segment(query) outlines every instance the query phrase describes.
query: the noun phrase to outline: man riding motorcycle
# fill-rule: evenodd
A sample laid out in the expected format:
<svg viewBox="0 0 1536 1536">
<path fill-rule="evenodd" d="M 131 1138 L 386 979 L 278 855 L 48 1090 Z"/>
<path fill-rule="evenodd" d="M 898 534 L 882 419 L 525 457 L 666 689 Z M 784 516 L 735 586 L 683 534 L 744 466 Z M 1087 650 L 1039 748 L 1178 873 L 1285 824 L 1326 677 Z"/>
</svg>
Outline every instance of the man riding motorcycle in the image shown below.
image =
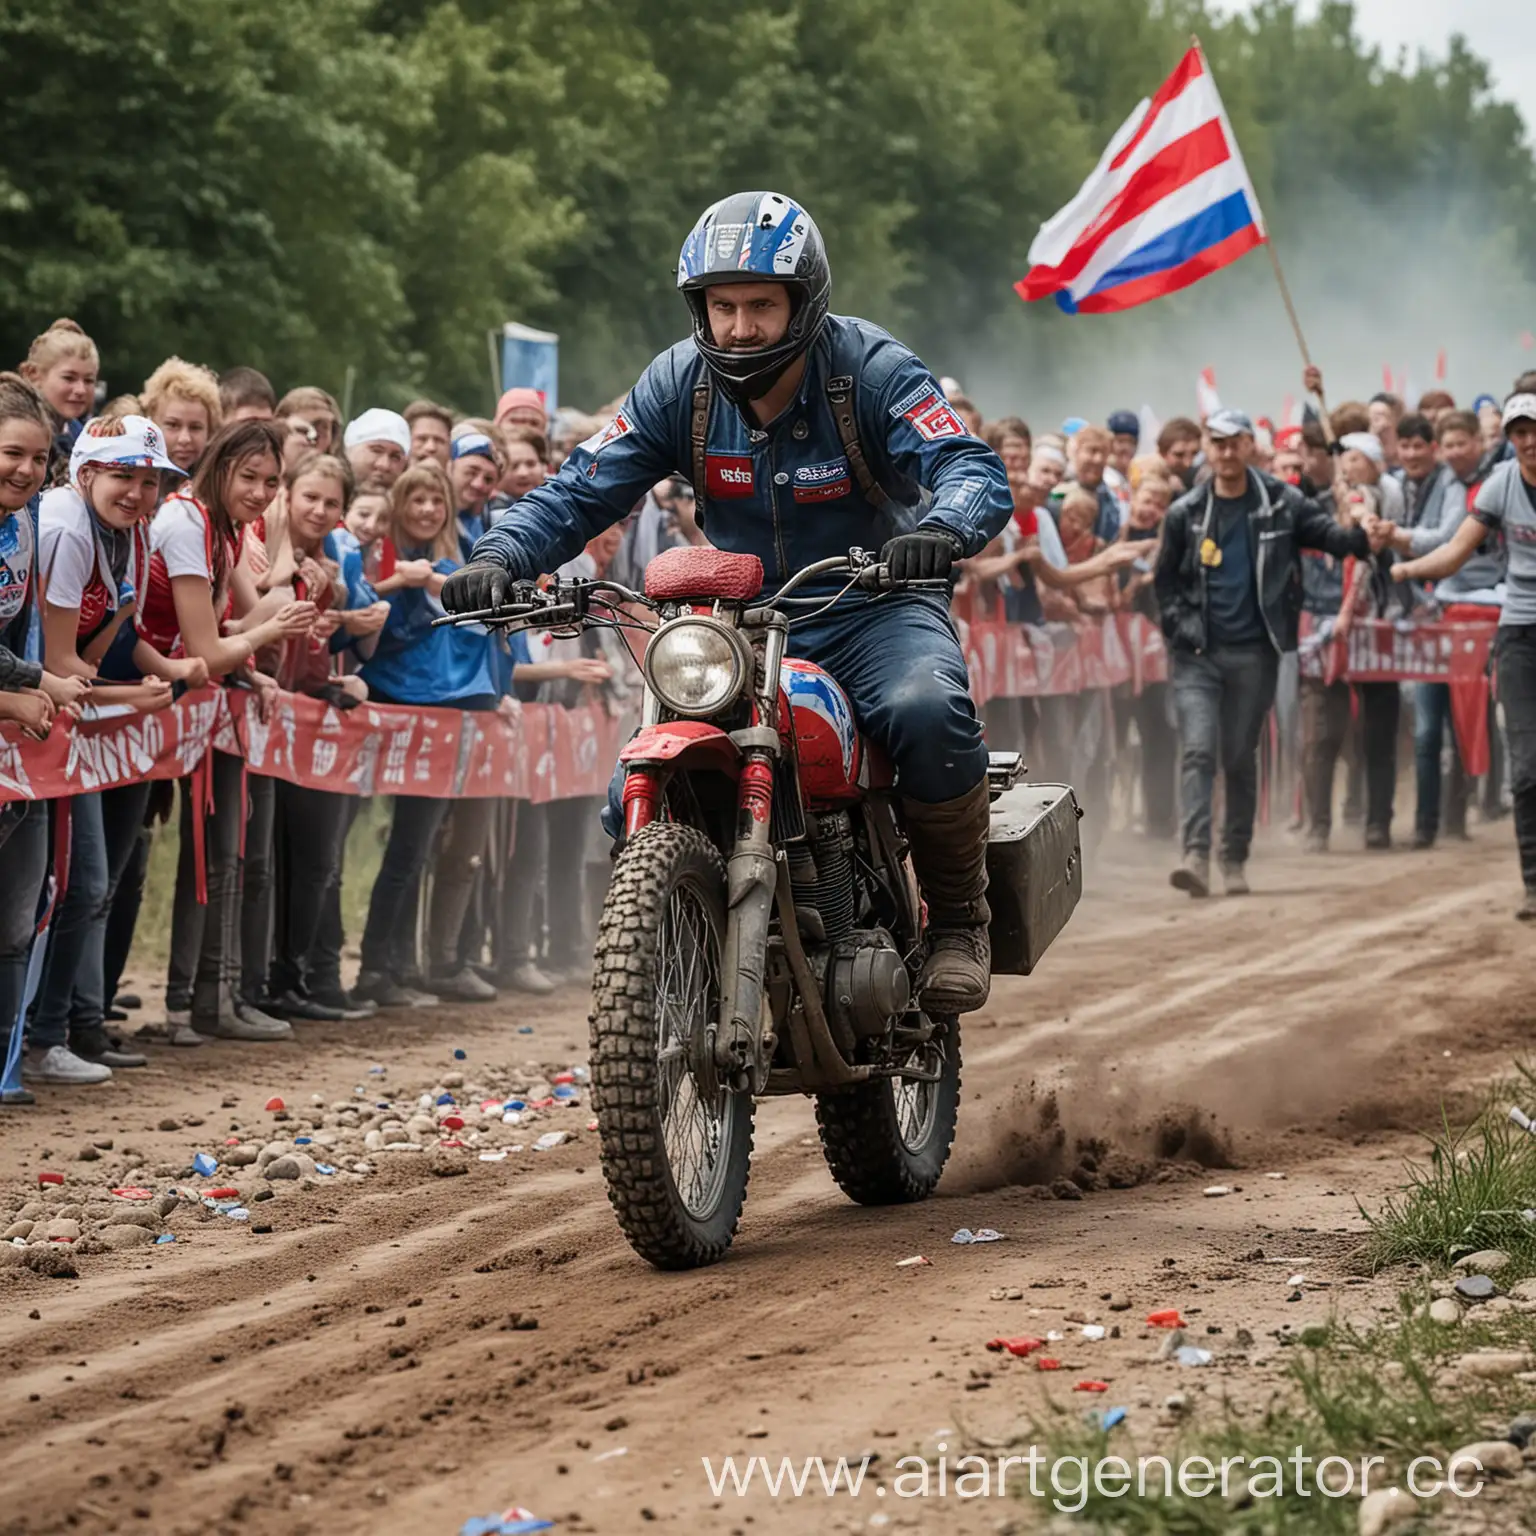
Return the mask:
<svg viewBox="0 0 1536 1536">
<path fill-rule="evenodd" d="M 676 280 L 692 314 L 693 334 L 651 362 L 611 423 L 574 450 L 557 475 L 525 496 L 474 545 L 470 563 L 448 578 L 441 597 L 448 612 L 474 612 L 503 604 L 514 581 L 533 579 L 573 558 L 591 537 L 623 518 L 656 481 L 680 471 L 695 484 L 698 524 L 715 547 L 761 558 L 769 591 L 802 566 L 857 546 L 880 549 L 894 581 L 945 578 L 956 559 L 977 554 L 1007 523 L 1012 503 L 1002 462 L 951 410 L 935 378 L 913 353 L 868 321 L 829 314 L 830 271 L 820 233 L 808 213 L 779 193 L 749 192 L 727 197 L 704 212 L 682 247 Z M 895 767 L 915 870 L 929 910 L 929 948 L 919 992 L 930 1011 L 959 1014 L 986 1002 L 990 976 L 985 856 L 989 827 L 986 748 L 969 690 L 966 664 L 942 594 L 900 591 L 858 601 L 854 593 L 826 614 L 795 622 L 788 652 L 824 667 L 846 690 L 859 727 Z"/>
</svg>

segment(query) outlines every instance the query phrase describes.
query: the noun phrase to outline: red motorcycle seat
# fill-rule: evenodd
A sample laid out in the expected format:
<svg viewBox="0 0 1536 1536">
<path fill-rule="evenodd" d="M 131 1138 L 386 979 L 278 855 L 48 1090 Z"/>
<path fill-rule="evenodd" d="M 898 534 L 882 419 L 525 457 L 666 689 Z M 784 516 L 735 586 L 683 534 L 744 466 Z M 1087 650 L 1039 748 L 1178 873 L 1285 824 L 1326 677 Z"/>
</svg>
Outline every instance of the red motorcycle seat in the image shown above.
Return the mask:
<svg viewBox="0 0 1536 1536">
<path fill-rule="evenodd" d="M 687 546 L 665 551 L 650 562 L 645 572 L 645 595 L 658 601 L 704 598 L 745 602 L 757 596 L 763 585 L 763 566 L 758 556 L 726 552 L 705 546 Z"/>
</svg>

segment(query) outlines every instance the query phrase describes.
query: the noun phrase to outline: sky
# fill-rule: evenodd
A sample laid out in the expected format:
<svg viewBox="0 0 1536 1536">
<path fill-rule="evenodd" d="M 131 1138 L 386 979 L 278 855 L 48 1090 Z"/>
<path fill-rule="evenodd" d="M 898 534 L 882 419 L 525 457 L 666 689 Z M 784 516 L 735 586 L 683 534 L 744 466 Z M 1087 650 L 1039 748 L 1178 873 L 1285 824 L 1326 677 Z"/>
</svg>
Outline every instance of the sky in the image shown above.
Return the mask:
<svg viewBox="0 0 1536 1536">
<path fill-rule="evenodd" d="M 1472 51 L 1490 63 L 1495 95 L 1520 108 L 1528 141 L 1536 144 L 1536 20 L 1532 0 L 1355 0 L 1356 31 L 1367 43 L 1380 47 L 1386 60 L 1394 61 L 1398 50 L 1406 46 L 1410 56 L 1421 50 L 1433 56 L 1444 56 L 1452 34 L 1459 32 L 1467 39 Z M 1304 0 L 1303 13 L 1315 13 L 1317 0 Z M 1226 0 L 1229 11 L 1244 8 L 1241 0 Z"/>
</svg>

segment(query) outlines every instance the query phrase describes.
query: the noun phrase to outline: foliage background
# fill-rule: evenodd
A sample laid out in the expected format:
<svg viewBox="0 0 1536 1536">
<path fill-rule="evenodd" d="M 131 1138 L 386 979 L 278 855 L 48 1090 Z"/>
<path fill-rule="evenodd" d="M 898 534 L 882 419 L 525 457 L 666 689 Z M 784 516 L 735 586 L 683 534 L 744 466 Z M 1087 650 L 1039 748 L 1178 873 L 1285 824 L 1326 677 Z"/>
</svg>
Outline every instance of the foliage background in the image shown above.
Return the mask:
<svg viewBox="0 0 1536 1536">
<path fill-rule="evenodd" d="M 593 406 L 616 395 L 683 324 L 671 281 L 677 246 L 694 216 L 722 192 L 756 184 L 789 191 L 815 212 L 830 246 L 838 308 L 879 319 L 998 409 L 1071 393 L 1084 405 L 1133 404 L 1177 373 L 1181 397 L 1204 360 L 1256 388 L 1255 343 L 1287 348 L 1266 260 L 1258 255 L 1185 295 L 1109 321 L 1073 320 L 1012 295 L 1037 225 L 1069 197 L 1119 122 L 1200 33 L 1325 365 L 1359 327 L 1347 366 L 1366 367 L 1376 336 L 1393 328 L 1415 367 L 1440 344 L 1499 387 L 1520 366 L 1518 329 L 1536 322 L 1536 168 L 1515 109 L 1490 100 L 1486 68 L 1455 39 L 1440 60 L 1386 60 L 1353 37 L 1349 4 L 1329 3 L 1309 22 L 1286 0 L 1226 18 L 1184 0 L 961 0 L 934 7 L 893 0 L 285 0 L 113 0 L 110 26 L 93 27 L 70 0 L 0 0 L 0 57 L 8 61 L 0 181 L 0 356 L 13 360 L 55 314 L 74 314 L 98 340 L 113 390 L 134 388 L 166 353 L 264 368 L 280 388 L 315 381 L 339 394 L 350 365 L 356 405 L 432 394 L 465 409 L 484 409 L 490 387 L 484 332 L 512 317 L 561 332 L 562 398 Z"/>
</svg>

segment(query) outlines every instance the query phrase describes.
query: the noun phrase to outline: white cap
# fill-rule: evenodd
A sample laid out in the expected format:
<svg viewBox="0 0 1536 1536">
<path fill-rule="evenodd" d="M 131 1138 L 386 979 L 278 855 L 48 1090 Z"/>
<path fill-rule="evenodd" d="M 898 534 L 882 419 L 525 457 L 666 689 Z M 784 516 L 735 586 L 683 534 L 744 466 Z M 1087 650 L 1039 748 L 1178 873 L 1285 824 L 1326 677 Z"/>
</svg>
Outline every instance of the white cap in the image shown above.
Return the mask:
<svg viewBox="0 0 1536 1536">
<path fill-rule="evenodd" d="M 1512 396 L 1505 402 L 1502 413 L 1502 427 L 1507 430 L 1514 422 L 1522 420 L 1536 421 L 1536 394 L 1528 393 L 1519 393 Z"/>
<path fill-rule="evenodd" d="M 1375 434 L 1364 432 L 1344 434 L 1339 440 L 1341 449 L 1361 452 L 1379 466 L 1385 466 L 1385 454 L 1382 444 Z"/>
<path fill-rule="evenodd" d="M 409 425 L 399 413 L 382 408 L 369 408 L 345 427 L 344 446 L 347 451 L 364 444 L 383 441 L 395 444 L 408 456 L 411 446 L 411 433 Z"/>
<path fill-rule="evenodd" d="M 93 432 L 94 422 L 88 423 L 77 439 L 70 456 L 69 482 L 78 487 L 78 472 L 87 464 L 104 464 L 155 469 L 185 475 L 185 471 L 169 458 L 161 430 L 151 419 L 140 415 L 128 415 L 120 419 L 121 432 L 111 435 L 98 435 Z"/>
</svg>

